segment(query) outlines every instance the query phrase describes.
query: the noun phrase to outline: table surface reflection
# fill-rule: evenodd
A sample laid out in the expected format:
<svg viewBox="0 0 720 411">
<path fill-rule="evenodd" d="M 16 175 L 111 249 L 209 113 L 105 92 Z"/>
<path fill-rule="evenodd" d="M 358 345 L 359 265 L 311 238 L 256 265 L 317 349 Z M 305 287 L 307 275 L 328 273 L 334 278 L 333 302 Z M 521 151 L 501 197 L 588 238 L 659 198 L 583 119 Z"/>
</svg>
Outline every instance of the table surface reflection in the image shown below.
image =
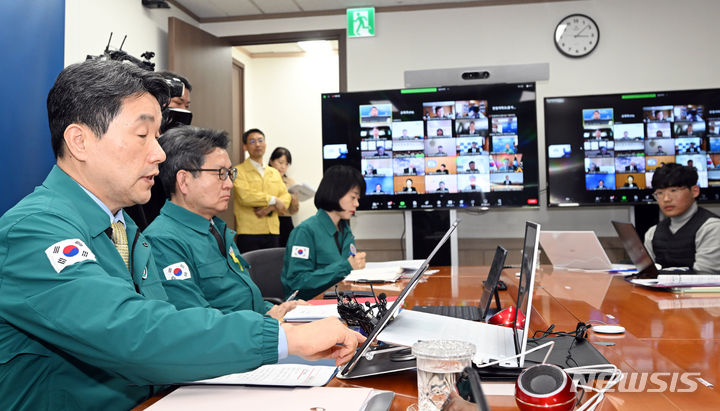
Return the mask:
<svg viewBox="0 0 720 411">
<path fill-rule="evenodd" d="M 696 382 L 696 376 L 717 385 L 720 375 L 720 293 L 679 294 L 648 289 L 633 285 L 620 276 L 554 269 L 548 266 L 540 266 L 536 275 L 530 331 L 543 330 L 554 323 L 556 331 L 573 331 L 579 321 L 622 325 L 627 331 L 620 335 L 606 335 L 590 332 L 589 341 L 615 344 L 595 346 L 608 360 L 631 377 L 620 383 L 620 389 L 608 394 L 598 410 L 627 409 L 717 409 L 720 405 L 720 393 L 714 388 L 698 383 L 692 392 L 680 392 L 691 388 L 687 381 Z M 459 268 L 437 267 L 439 272 L 424 277 L 405 302 L 407 308 L 417 305 L 476 305 L 482 292 L 483 282 L 488 273 L 489 267 L 464 266 Z M 333 387 L 370 387 L 397 393 L 390 410 L 403 411 L 417 400 L 416 374 L 413 370 L 391 374 L 350 380 L 334 379 L 327 385 Z M 499 292 L 503 308 L 515 304 L 518 268 L 504 269 L 501 279 L 508 285 L 508 290 Z M 517 410 L 514 399 L 510 396 L 488 396 L 492 410 Z M 390 296 L 399 294 L 408 280 L 402 280 L 396 283 L 373 286 L 376 293 L 383 292 Z M 342 282 L 338 289 L 370 290 L 370 286 Z M 159 398 L 155 397 L 136 409 L 143 409 Z M 658 384 L 652 384 L 653 379 L 666 383 L 665 390 Z"/>
</svg>

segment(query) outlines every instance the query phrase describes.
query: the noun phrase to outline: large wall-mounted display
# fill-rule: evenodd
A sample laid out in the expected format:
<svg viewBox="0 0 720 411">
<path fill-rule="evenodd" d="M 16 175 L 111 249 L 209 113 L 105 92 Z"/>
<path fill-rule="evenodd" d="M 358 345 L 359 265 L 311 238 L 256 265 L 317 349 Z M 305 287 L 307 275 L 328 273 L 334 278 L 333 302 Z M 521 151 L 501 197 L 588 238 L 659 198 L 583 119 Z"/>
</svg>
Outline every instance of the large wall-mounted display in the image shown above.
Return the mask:
<svg viewBox="0 0 720 411">
<path fill-rule="evenodd" d="M 698 200 L 702 202 L 720 202 L 720 89 L 704 89 L 623 94 L 616 94 L 545 98 L 545 135 L 547 159 L 548 202 L 550 206 L 642 204 L 653 203 L 651 182 L 654 170 L 665 163 L 674 162 L 695 167 L 698 171 L 701 193 Z"/>
<path fill-rule="evenodd" d="M 336 164 L 345 164 L 361 169 L 367 185 L 366 194 L 361 201 L 360 210 L 415 209 L 440 209 L 474 207 L 538 206 L 538 181 L 536 107 L 535 83 L 472 86 L 464 86 L 322 94 L 323 169 Z"/>
</svg>

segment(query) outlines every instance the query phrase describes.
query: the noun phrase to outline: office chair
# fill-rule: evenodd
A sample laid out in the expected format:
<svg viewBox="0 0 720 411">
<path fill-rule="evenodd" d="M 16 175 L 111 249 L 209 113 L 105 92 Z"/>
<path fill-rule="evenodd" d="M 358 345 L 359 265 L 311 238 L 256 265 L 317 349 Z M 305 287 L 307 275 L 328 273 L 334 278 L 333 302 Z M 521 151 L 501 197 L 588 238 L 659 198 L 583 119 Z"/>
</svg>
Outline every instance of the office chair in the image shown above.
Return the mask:
<svg viewBox="0 0 720 411">
<path fill-rule="evenodd" d="M 283 269 L 285 248 L 281 247 L 255 250 L 244 253 L 242 256 L 250 265 L 250 274 L 253 281 L 259 288 L 265 300 L 277 304 L 281 304 L 284 300 L 284 294 L 281 279 L 281 274 Z"/>
</svg>

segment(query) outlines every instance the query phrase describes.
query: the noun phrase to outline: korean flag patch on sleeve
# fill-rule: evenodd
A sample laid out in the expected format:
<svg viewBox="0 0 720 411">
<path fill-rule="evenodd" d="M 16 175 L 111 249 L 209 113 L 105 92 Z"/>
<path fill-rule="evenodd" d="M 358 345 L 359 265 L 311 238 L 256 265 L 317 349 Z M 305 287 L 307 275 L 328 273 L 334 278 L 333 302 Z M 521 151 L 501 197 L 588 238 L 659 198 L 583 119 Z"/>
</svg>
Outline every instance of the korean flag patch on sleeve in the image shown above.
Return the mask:
<svg viewBox="0 0 720 411">
<path fill-rule="evenodd" d="M 83 261 L 89 260 L 96 261 L 96 258 L 92 251 L 79 239 L 68 239 L 56 243 L 47 248 L 45 252 L 52 266 L 58 274 L 66 267 Z"/>
<path fill-rule="evenodd" d="M 293 246 L 291 254 L 291 257 L 296 258 L 304 259 L 308 259 L 309 257 L 309 249 L 308 247 L 298 246 Z"/>
<path fill-rule="evenodd" d="M 179 263 L 172 264 L 164 268 L 163 270 L 166 280 L 183 280 L 191 278 L 191 274 L 189 268 L 185 262 L 177 262 Z"/>
</svg>

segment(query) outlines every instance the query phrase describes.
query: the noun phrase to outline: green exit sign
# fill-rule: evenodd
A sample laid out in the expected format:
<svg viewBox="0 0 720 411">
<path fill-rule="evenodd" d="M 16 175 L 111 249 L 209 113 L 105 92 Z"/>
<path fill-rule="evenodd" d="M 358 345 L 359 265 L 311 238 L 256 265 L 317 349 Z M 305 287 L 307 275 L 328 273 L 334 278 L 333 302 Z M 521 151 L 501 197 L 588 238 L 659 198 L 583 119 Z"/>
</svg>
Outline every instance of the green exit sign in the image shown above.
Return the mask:
<svg viewBox="0 0 720 411">
<path fill-rule="evenodd" d="M 375 8 L 355 8 L 353 9 L 347 9 L 347 27 L 348 37 L 370 37 L 375 35 Z"/>
</svg>

